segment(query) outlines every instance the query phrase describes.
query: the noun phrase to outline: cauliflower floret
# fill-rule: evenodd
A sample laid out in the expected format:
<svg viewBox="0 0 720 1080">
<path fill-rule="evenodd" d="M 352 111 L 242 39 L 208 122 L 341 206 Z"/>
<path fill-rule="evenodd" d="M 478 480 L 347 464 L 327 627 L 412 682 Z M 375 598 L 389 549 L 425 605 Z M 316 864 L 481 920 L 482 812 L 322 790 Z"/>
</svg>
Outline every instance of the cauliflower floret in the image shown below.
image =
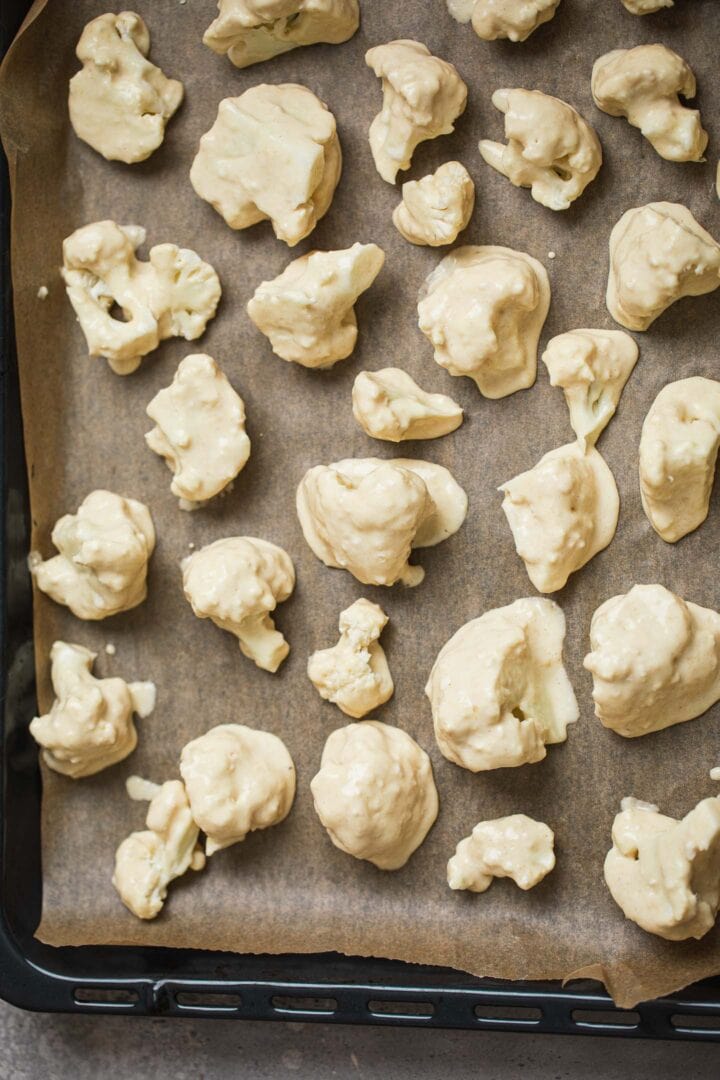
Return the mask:
<svg viewBox="0 0 720 1080">
<path fill-rule="evenodd" d="M 629 49 L 616 49 L 602 56 L 594 62 L 591 86 L 593 98 L 598 108 L 609 115 L 626 117 L 629 123 L 640 130 L 661 157 L 673 161 L 702 161 L 709 136 L 702 126 L 700 113 L 681 104 L 679 95 L 691 100 L 696 94 L 696 79 L 689 66 L 677 53 L 662 44 L 648 44 Z"/>
<path fill-rule="evenodd" d="M 236 724 L 225 724 L 217 726 L 186 745 L 182 750 L 180 768 L 194 820 L 207 836 L 205 852 L 207 856 L 243 840 L 251 831 L 268 828 L 281 822 L 289 813 L 295 796 L 296 778 L 293 761 L 282 740 L 271 733 Z"/>
<path fill-rule="evenodd" d="M 409 169 L 415 148 L 422 142 L 453 132 L 455 120 L 464 112 L 467 100 L 467 87 L 452 64 L 432 55 L 425 45 L 412 40 L 396 40 L 367 50 L 365 62 L 382 81 L 383 107 L 371 124 L 369 132 L 370 147 L 377 170 L 383 179 L 394 185 L 398 171 Z"/>
<path fill-rule="evenodd" d="M 232 229 L 243 229 L 269 219 L 276 236 L 291 248 L 309 235 L 329 208 L 341 174 L 342 156 L 334 117 L 325 104 L 304 86 L 293 84 L 268 85 L 262 84 L 247 90 L 237 98 L 227 98 L 221 101 L 214 126 L 202 136 L 198 152 L 191 167 L 190 180 L 197 194 L 212 205 Z"/>
<path fill-rule="evenodd" d="M 125 906 L 139 918 L 148 920 L 156 917 L 162 909 L 170 883 L 189 869 L 201 870 L 205 863 L 204 853 L 197 847 L 199 831 L 191 813 L 185 788 L 179 780 L 168 781 L 159 786 L 132 776 L 126 784 L 131 798 L 151 800 L 146 819 L 147 831 L 132 832 L 118 847 L 115 859 L 115 868 L 112 882 Z"/>
<path fill-rule="evenodd" d="M 151 249 L 148 262 L 140 262 L 134 252 L 145 240 L 145 230 L 137 226 L 121 226 L 107 220 L 87 225 L 77 230 L 63 242 L 63 267 L 61 271 L 69 298 L 85 336 L 90 356 L 105 358 L 116 373 L 126 375 L 136 370 L 144 356 L 155 349 L 162 340 L 174 335 L 193 340 L 200 336 L 215 313 L 221 294 L 219 279 L 211 266 L 200 259 L 194 251 L 171 244 L 157 245 Z M 123 318 L 115 318 L 110 312 L 114 304 L 122 310 Z"/>
<path fill-rule="evenodd" d="M 483 40 L 495 40 L 499 38 L 506 38 L 513 42 L 524 42 L 539 26 L 551 20 L 561 0 L 446 0 L 449 13 L 460 23 L 472 22 L 472 26 L 476 34 Z"/>
<path fill-rule="evenodd" d="M 341 44 L 351 38 L 358 28 L 360 15 L 358 0 L 218 0 L 219 15 L 205 32 L 202 42 L 219 55 L 227 55 L 236 67 L 243 68 L 269 59 L 298 47 L 319 43 Z"/>
<path fill-rule="evenodd" d="M 474 772 L 519 766 L 544 760 L 547 745 L 562 742 L 567 738 L 567 726 L 577 720 L 579 713 L 574 693 L 563 665 L 562 653 L 566 624 L 562 610 L 552 601 L 541 598 L 526 598 L 502 608 L 492 610 L 462 626 L 441 649 L 424 690 L 431 703 L 436 738 L 442 754 L 455 764 Z"/>
<path fill-rule="evenodd" d="M 359 599 L 341 613 L 339 621 L 340 638 L 337 644 L 331 648 L 314 652 L 308 660 L 307 674 L 321 697 L 334 703 L 347 715 L 357 719 L 384 704 L 393 694 L 394 686 L 384 651 L 378 640 L 389 619 L 380 606 L 365 599 Z"/>
<path fill-rule="evenodd" d="M 181 361 L 171 385 L 158 392 L 147 407 L 146 413 L 157 424 L 145 437 L 148 447 L 164 458 L 175 474 L 170 489 L 180 500 L 181 509 L 193 509 L 223 491 L 245 466 L 250 455 L 250 441 L 245 430 L 245 404 L 214 360 L 206 354 L 193 354 Z"/>
<path fill-rule="evenodd" d="M 561 100 L 538 91 L 519 89 L 499 89 L 492 94 L 492 104 L 505 115 L 505 133 L 507 145 L 489 140 L 480 140 L 479 150 L 486 163 L 509 179 L 514 186 L 530 188 L 533 200 L 555 211 L 568 209 L 598 173 L 602 163 L 602 148 L 595 131 L 572 106 Z"/>
<path fill-rule="evenodd" d="M 612 830 L 613 845 L 607 855 L 604 866 L 605 881 L 613 898 L 627 918 L 648 932 L 669 940 L 700 939 L 713 927 L 720 904 L 720 798 L 705 798 L 680 821 L 659 813 L 657 807 L 631 799 L 623 799 L 620 813 L 615 817 Z"/>
<path fill-rule="evenodd" d="M 494 400 L 533 385 L 536 377 L 538 340 L 550 305 L 550 286 L 547 272 L 540 262 L 525 253 L 499 246 L 464 246 L 456 249 L 444 258 L 426 280 L 421 290 L 418 306 L 419 327 L 434 346 L 434 360 L 452 375 L 471 377 L 483 395 Z"/>
<path fill-rule="evenodd" d="M 494 878 L 511 878 L 521 890 L 529 890 L 538 884 L 555 867 L 554 833 L 547 825 L 520 813 L 498 819 L 479 822 L 473 829 L 471 835 L 460 842 L 447 866 L 447 880 L 451 889 L 481 893 L 487 890 Z"/>
<path fill-rule="evenodd" d="M 640 440 L 639 471 L 642 505 L 653 528 L 666 542 L 673 543 L 700 526 L 707 518 L 720 440 L 720 382 L 699 376 L 667 384 L 658 394 L 645 419 Z"/>
<path fill-rule="evenodd" d="M 76 53 L 84 68 L 70 79 L 69 110 L 71 123 L 77 135 L 108 160 L 135 163 L 146 159 L 162 144 L 166 124 L 183 101 L 183 84 L 167 78 L 159 68 L 147 60 L 150 44 L 149 32 L 142 18 L 136 13 L 125 11 L 117 15 L 111 13 L 99 16 L 86 25 L 78 42 Z"/>
<path fill-rule="evenodd" d="M 352 392 L 353 414 L 362 429 L 371 437 L 392 442 L 438 438 L 457 429 L 463 421 L 463 409 L 447 395 L 425 392 L 403 369 L 387 368 L 374 372 L 362 371 L 355 379 Z"/>
<path fill-rule="evenodd" d="M 34 718 L 30 725 L 30 733 L 43 750 L 43 759 L 51 769 L 75 779 L 92 775 L 126 758 L 136 747 L 137 734 L 133 721 L 133 712 L 145 719 L 155 706 L 155 685 L 151 682 L 126 683 L 121 677 L 98 679 L 93 676 L 91 670 L 97 654 L 81 646 L 55 641 L 50 652 L 52 685 L 56 698 L 48 714 Z"/>
<path fill-rule="evenodd" d="M 68 514 L 59 519 L 52 532 L 52 541 L 59 554 L 45 561 L 36 551 L 30 554 L 30 568 L 37 587 L 58 603 L 66 605 L 79 619 L 98 620 L 131 609 L 143 602 L 147 594 L 147 565 L 155 545 L 155 532 L 148 508 L 142 503 L 101 489 L 88 494 L 75 514 Z"/>
<path fill-rule="evenodd" d="M 424 579 L 424 569 L 408 563 L 411 548 L 433 546 L 455 533 L 464 521 L 467 510 L 467 497 L 448 470 L 438 465 L 418 460 L 344 459 L 330 465 L 311 468 L 301 480 L 297 493 L 297 512 L 306 541 L 316 556 L 328 566 L 346 569 L 362 584 L 390 586 L 399 581 L 408 586 L 418 585 Z"/>
<path fill-rule="evenodd" d="M 570 415 L 571 426 L 581 443 L 593 445 L 614 415 L 624 387 L 638 359 L 639 351 L 637 344 L 629 335 L 621 331 L 594 329 L 577 329 L 554 337 L 548 343 L 542 359 L 548 370 L 551 385 L 563 388 Z"/>
<path fill-rule="evenodd" d="M 606 299 L 609 312 L 618 323 L 630 330 L 644 331 L 672 304 L 683 297 L 707 294 L 720 286 L 720 246 L 710 234 L 700 226 L 690 211 L 682 204 L 661 202 L 630 209 L 624 213 L 612 230 L 609 241 L 610 265 Z"/>
<path fill-rule="evenodd" d="M 429 757 L 412 738 L 400 729 L 371 720 L 349 725 L 332 732 L 325 743 L 320 769 L 311 782 L 315 809 L 334 846 L 356 858 L 368 860 L 382 870 L 399 870 L 420 845 L 437 817 L 438 798 Z"/>
<path fill-rule="evenodd" d="M 466 169 L 460 162 L 451 161 L 442 165 L 433 173 L 417 181 L 408 181 L 402 185 L 402 200 L 394 210 L 392 218 L 394 224 L 402 236 L 411 243 L 436 247 L 454 243 L 458 235 L 469 223 L 475 203 L 475 189 L 473 181 Z"/>
<path fill-rule="evenodd" d="M 384 264 L 385 254 L 376 244 L 355 243 L 351 248 L 337 251 L 313 251 L 292 261 L 278 277 L 260 284 L 247 306 L 248 314 L 259 330 L 269 338 L 274 354 L 309 368 L 328 368 L 351 354 L 355 346 L 358 332 L 354 305 L 360 295 L 370 287 Z"/>
<path fill-rule="evenodd" d="M 628 593 L 612 597 L 600 606 L 593 615 L 590 632 L 591 652 L 585 657 L 584 667 L 592 673 L 595 714 L 604 726 L 628 738 L 638 737 L 698 717 L 720 699 L 720 614 L 686 601 L 659 584 L 634 586 Z"/>
<path fill-rule="evenodd" d="M 282 548 L 263 540 L 250 537 L 231 537 L 219 540 L 195 552 L 183 561 L 183 583 L 185 595 L 198 618 L 209 618 L 219 627 L 235 635 L 243 654 L 254 661 L 257 666 L 269 672 L 276 672 L 289 652 L 289 646 L 269 615 L 277 605 L 291 595 L 296 582 L 292 560 Z"/>
</svg>

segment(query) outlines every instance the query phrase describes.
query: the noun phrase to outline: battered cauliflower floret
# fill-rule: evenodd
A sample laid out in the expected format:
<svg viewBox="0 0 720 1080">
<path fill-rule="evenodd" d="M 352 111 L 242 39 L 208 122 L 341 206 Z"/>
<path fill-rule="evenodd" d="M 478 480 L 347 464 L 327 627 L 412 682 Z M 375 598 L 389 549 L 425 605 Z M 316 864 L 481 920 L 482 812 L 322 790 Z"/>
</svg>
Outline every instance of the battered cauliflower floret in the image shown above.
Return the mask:
<svg viewBox="0 0 720 1080">
<path fill-rule="evenodd" d="M 277 605 L 291 595 L 296 582 L 292 560 L 282 548 L 263 540 L 250 537 L 229 537 L 215 542 L 195 552 L 183 561 L 183 583 L 185 595 L 198 618 L 209 618 L 219 627 L 235 635 L 238 639 L 241 652 L 263 670 L 276 672 L 291 648 L 276 627 L 270 615 Z"/>
<path fill-rule="evenodd" d="M 414 151 L 420 143 L 454 131 L 454 121 L 464 112 L 467 100 L 467 87 L 454 66 L 450 63 L 432 55 L 425 45 L 412 40 L 396 40 L 367 50 L 365 62 L 382 81 L 383 107 L 371 124 L 369 132 L 370 147 L 377 170 L 383 179 L 394 185 L 398 171 L 409 169 Z"/>
<path fill-rule="evenodd" d="M 145 230 L 137 226 L 120 226 L 109 219 L 87 225 L 77 230 L 63 242 L 63 265 L 61 272 L 69 298 L 86 339 L 90 357 L 104 357 L 116 373 L 126 375 L 137 369 L 143 357 L 158 347 L 161 341 L 173 336 L 193 340 L 201 336 L 216 310 L 222 292 L 216 272 L 193 251 L 168 244 L 157 245 L 150 250 L 148 262 L 138 261 L 135 252 L 145 240 Z M 122 310 L 122 318 L 115 318 L 110 311 L 114 305 Z"/>
<path fill-rule="evenodd" d="M 44 761 L 53 770 L 76 779 L 94 774 L 126 758 L 136 747 L 137 734 L 133 721 L 134 711 L 143 719 L 152 712 L 155 704 L 155 685 L 151 682 L 127 683 L 120 677 L 97 679 L 91 673 L 97 654 L 81 646 L 55 641 L 50 652 L 52 682 L 55 698 L 49 713 L 35 718 L 30 723 L 30 733 L 41 747 Z"/>
<path fill-rule="evenodd" d="M 147 831 L 132 832 L 118 847 L 115 859 L 115 868 L 112 882 L 125 906 L 139 918 L 148 920 L 156 917 L 162 909 L 170 883 L 190 869 L 201 870 L 206 860 L 197 845 L 199 832 L 191 813 L 185 788 L 179 780 L 166 781 L 162 786 L 130 778 L 127 785 L 132 798 L 151 799 L 146 818 Z"/>
<path fill-rule="evenodd" d="M 313 251 L 292 261 L 278 277 L 260 284 L 247 306 L 248 314 L 259 330 L 269 338 L 274 353 L 284 359 L 309 368 L 328 368 L 351 354 L 356 344 L 358 331 L 354 305 L 360 295 L 370 287 L 384 264 L 385 254 L 376 244 L 355 243 L 351 248 L 329 252 Z"/>
<path fill-rule="evenodd" d="M 147 407 L 146 413 L 157 425 L 144 436 L 150 449 L 164 458 L 174 474 L 170 491 L 180 499 L 181 509 L 193 509 L 223 491 L 245 466 L 250 455 L 250 441 L 245 430 L 245 404 L 214 360 L 206 354 L 194 354 L 185 358 L 179 365 L 172 383 L 157 393 Z"/>
<path fill-rule="evenodd" d="M 623 214 L 612 230 L 609 243 L 610 267 L 607 289 L 607 307 L 615 321 L 630 330 L 644 331 L 673 303 L 686 296 L 699 296 L 713 291 L 720 286 L 720 246 L 710 234 L 700 226 L 690 211 L 682 204 L 661 202 L 630 209 Z"/>
<path fill-rule="evenodd" d="M 296 779 L 293 761 L 282 740 L 271 733 L 236 724 L 224 724 L 216 727 L 186 745 L 181 754 L 180 771 L 184 781 L 193 817 L 207 837 L 205 851 L 207 856 L 243 840 L 252 831 L 268 828 L 281 822 L 290 811 L 295 795 Z"/>
<path fill-rule="evenodd" d="M 425 281 L 418 304 L 419 327 L 434 346 L 434 360 L 452 375 L 471 377 L 483 395 L 493 400 L 532 386 L 536 378 L 538 340 L 550 305 L 550 286 L 547 272 L 540 262 L 525 253 L 499 246 L 464 246 L 456 249 L 443 259 Z"/>
<path fill-rule="evenodd" d="M 412 548 L 434 546 L 455 533 L 464 521 L 467 510 L 467 496 L 448 470 L 441 466 L 420 460 L 344 459 L 328 466 L 315 466 L 305 474 L 297 490 L 297 512 L 306 541 L 316 556 L 328 566 L 346 569 L 362 584 L 390 586 L 399 581 L 408 586 L 418 585 L 424 579 L 424 569 L 408 562 Z"/>
<path fill-rule="evenodd" d="M 554 337 L 548 343 L 541 359 L 548 369 L 551 385 L 562 387 L 569 412 L 571 425 L 579 440 L 584 444 L 594 445 L 614 414 L 624 387 L 638 359 L 639 349 L 634 340 L 625 332 L 599 329 L 576 329 Z"/>
<path fill-rule="evenodd" d="M 488 889 L 494 878 L 511 878 L 519 888 L 526 891 L 537 885 L 555 866 L 554 833 L 547 825 L 520 813 L 498 819 L 479 822 L 473 829 L 471 835 L 460 842 L 447 867 L 447 880 L 451 889 L 482 893 Z"/>
<path fill-rule="evenodd" d="M 341 174 L 342 156 L 334 117 L 325 104 L 304 86 L 293 84 L 261 85 L 250 88 L 238 97 L 221 100 L 214 126 L 202 136 L 198 152 L 191 167 L 190 180 L 197 194 L 212 205 L 232 229 L 242 230 L 268 219 L 276 236 L 291 248 L 309 235 L 329 208 Z"/>
<path fill-rule="evenodd" d="M 459 22 L 464 23 L 471 22 L 475 33 L 484 40 L 508 39 L 513 42 L 524 42 L 538 27 L 552 19 L 561 0 L 446 0 L 449 13 Z"/>
<path fill-rule="evenodd" d="M 472 215 L 475 201 L 475 189 L 473 181 L 466 169 L 460 162 L 450 161 L 442 165 L 433 173 L 417 181 L 408 181 L 402 185 L 402 200 L 394 210 L 392 220 L 401 235 L 412 244 L 436 247 L 454 243 L 459 233 L 466 228 Z"/>
<path fill-rule="evenodd" d="M 479 150 L 486 163 L 509 179 L 514 186 L 530 188 L 533 200 L 555 211 L 567 210 L 596 176 L 602 164 L 602 148 L 595 131 L 572 106 L 561 100 L 538 91 L 519 89 L 499 89 L 492 94 L 492 104 L 505 115 L 505 135 L 508 145 L 484 139 L 479 142 Z"/>
<path fill-rule="evenodd" d="M 658 394 L 645 419 L 640 440 L 639 471 L 642 505 L 653 528 L 666 542 L 673 543 L 699 527 L 707 518 L 720 440 L 720 382 L 699 376 L 667 384 Z"/>
<path fill-rule="evenodd" d="M 400 729 L 372 720 L 350 725 L 332 732 L 325 743 L 319 771 L 311 783 L 315 809 L 333 844 L 353 857 L 370 861 L 381 870 L 393 870 L 401 868 L 424 840 L 438 814 L 438 798 L 429 757 L 412 738 Z"/>
<path fill-rule="evenodd" d="M 644 15 L 656 12 L 662 9 L 674 6 L 674 0 L 621 0 L 626 10 L 632 14 L 639 15 Z"/>
<path fill-rule="evenodd" d="M 700 113 L 681 104 L 679 95 L 691 100 L 696 95 L 696 79 L 688 64 L 674 51 L 662 44 L 648 44 L 629 49 L 616 49 L 602 56 L 594 62 L 591 86 L 594 101 L 598 108 L 609 115 L 625 117 L 631 125 L 639 129 L 661 157 L 673 161 L 702 161 L 709 136 L 702 126 Z"/>
<path fill-rule="evenodd" d="M 155 545 L 155 532 L 148 508 L 143 503 L 103 490 L 91 492 L 84 500 L 75 514 L 68 514 L 59 519 L 52 532 L 52 542 L 60 554 L 44 561 L 37 551 L 30 554 L 30 568 L 37 587 L 55 601 L 68 607 L 79 619 L 98 620 L 132 609 L 143 602 L 147 594 L 147 566 Z"/>
<path fill-rule="evenodd" d="M 321 697 L 334 703 L 349 717 L 360 718 L 386 702 L 393 694 L 394 686 L 384 651 L 378 640 L 389 619 L 380 606 L 365 599 L 359 599 L 341 613 L 339 621 L 340 638 L 337 644 L 331 648 L 314 652 L 308 660 L 307 674 Z"/>
<path fill-rule="evenodd" d="M 720 798 L 705 798 L 680 821 L 659 813 L 657 807 L 631 799 L 623 799 L 620 813 L 615 817 L 612 830 L 613 845 L 607 855 L 604 866 L 605 881 L 613 898 L 627 918 L 648 932 L 669 940 L 700 939 L 713 927 L 720 904 Z"/>
<path fill-rule="evenodd" d="M 358 28 L 360 15 L 358 0 L 218 0 L 219 14 L 203 36 L 203 42 L 217 54 L 226 55 L 236 67 L 243 68 L 269 59 L 298 47 L 320 43 L 340 44 L 351 38 Z"/>
<path fill-rule="evenodd" d="M 134 12 L 124 11 L 117 15 L 110 13 L 99 16 L 86 25 L 78 42 L 76 53 L 84 68 L 70 79 L 69 110 L 71 123 L 77 135 L 108 160 L 135 163 L 146 159 L 162 144 L 166 124 L 181 104 L 184 92 L 182 83 L 165 77 L 162 71 L 147 59 L 150 46 L 150 35 L 142 18 Z"/>
<path fill-rule="evenodd" d="M 540 761 L 546 757 L 546 745 L 566 741 L 568 725 L 576 721 L 579 714 L 574 693 L 563 665 L 562 652 L 566 626 L 562 610 L 552 601 L 541 598 L 527 598 L 490 611 L 462 626 L 441 649 L 424 690 L 431 703 L 436 738 L 441 752 L 450 761 L 473 772 L 512 767 Z"/>
<path fill-rule="evenodd" d="M 592 673 L 595 714 L 604 726 L 630 739 L 699 717 L 720 699 L 720 613 L 684 600 L 659 584 L 634 586 L 627 594 L 614 596 L 601 605 L 593 615 L 590 632 L 591 652 L 585 657 L 584 667 Z"/>
<path fill-rule="evenodd" d="M 355 379 L 352 392 L 353 414 L 361 428 L 371 437 L 395 443 L 406 440 L 434 439 L 445 435 L 457 429 L 463 421 L 463 410 L 455 401 L 446 395 L 425 392 L 406 372 L 398 368 L 386 368 L 375 372 L 361 371 Z"/>
</svg>

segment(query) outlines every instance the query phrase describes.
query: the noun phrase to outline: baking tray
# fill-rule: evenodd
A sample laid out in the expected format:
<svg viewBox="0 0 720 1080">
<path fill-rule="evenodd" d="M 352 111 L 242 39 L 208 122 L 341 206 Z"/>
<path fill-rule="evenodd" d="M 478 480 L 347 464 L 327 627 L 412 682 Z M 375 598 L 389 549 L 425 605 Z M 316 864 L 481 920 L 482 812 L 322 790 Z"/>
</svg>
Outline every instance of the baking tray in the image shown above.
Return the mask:
<svg viewBox="0 0 720 1080">
<path fill-rule="evenodd" d="M 684 992 L 619 1011 L 597 982 L 575 982 L 565 989 L 559 983 L 521 983 L 479 978 L 451 970 L 333 954 L 260 956 L 190 950 L 126 947 L 49 947 L 33 938 L 41 910 L 40 819 L 41 782 L 35 745 L 27 729 L 36 708 L 30 579 L 25 562 L 29 545 L 29 517 L 13 323 L 10 272 L 10 196 L 4 157 L 0 163 L 0 413 L 2 417 L 0 567 L 0 691 L 2 703 L 2 765 L 0 776 L 0 997 L 16 1005 L 38 1011 L 220 1017 L 464 1028 L 720 1041 L 720 979 L 707 980 Z M 6 51 L 29 5 L 28 0 L 2 0 L 0 15 L 0 54 Z"/>
</svg>

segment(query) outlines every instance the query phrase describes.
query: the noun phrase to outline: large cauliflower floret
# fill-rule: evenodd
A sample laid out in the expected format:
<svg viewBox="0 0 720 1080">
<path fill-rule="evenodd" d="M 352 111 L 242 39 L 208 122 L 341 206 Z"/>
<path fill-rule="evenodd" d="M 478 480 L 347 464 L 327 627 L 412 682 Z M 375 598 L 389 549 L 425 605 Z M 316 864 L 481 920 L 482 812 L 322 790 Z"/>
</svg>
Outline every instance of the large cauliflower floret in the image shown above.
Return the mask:
<svg viewBox="0 0 720 1080">
<path fill-rule="evenodd" d="M 529 890 L 538 884 L 555 867 L 554 833 L 547 825 L 520 813 L 503 818 L 479 822 L 473 829 L 471 835 L 460 842 L 447 867 L 447 878 L 450 888 L 481 893 L 488 889 L 494 878 L 511 878 L 521 890 Z"/>
<path fill-rule="evenodd" d="M 376 709 L 392 696 L 394 686 L 384 651 L 378 639 L 389 619 L 380 606 L 365 599 L 359 599 L 341 613 L 339 621 L 340 638 L 337 644 L 331 648 L 314 652 L 308 660 L 308 676 L 322 697 L 336 704 L 345 714 L 357 719 Z"/>
<path fill-rule="evenodd" d="M 180 768 L 194 820 L 207 836 L 205 853 L 209 856 L 215 852 L 243 840 L 251 831 L 268 828 L 282 821 L 289 812 L 295 796 L 296 780 L 293 761 L 282 740 L 271 733 L 236 724 L 218 725 L 184 747 L 181 756 Z"/>
<path fill-rule="evenodd" d="M 243 68 L 269 59 L 298 47 L 320 43 L 340 44 L 351 38 L 358 28 L 360 15 L 358 0 L 218 0 L 219 15 L 205 32 L 203 40 L 208 47 L 220 55 L 226 54 L 236 67 Z"/>
<path fill-rule="evenodd" d="M 275 673 L 289 652 L 289 646 L 269 615 L 277 605 L 291 595 L 296 580 L 292 560 L 282 548 L 263 540 L 250 537 L 231 537 L 216 541 L 189 556 L 183 563 L 183 583 L 186 596 L 198 618 L 209 618 L 219 627 L 235 635 L 238 639 L 241 651 L 259 667 Z"/>
<path fill-rule="evenodd" d="M 412 40 L 396 40 L 367 50 L 365 62 L 382 81 L 383 107 L 371 124 L 369 132 L 370 145 L 376 167 L 381 177 L 390 183 L 395 183 L 398 171 L 409 169 L 415 148 L 422 142 L 454 131 L 454 122 L 465 110 L 468 88 L 452 64 L 432 55 L 425 45 Z"/>
<path fill-rule="evenodd" d="M 103 14 L 85 25 L 75 52 L 84 67 L 70 80 L 69 103 L 70 119 L 76 134 L 106 159 L 134 163 L 147 159 L 162 143 L 166 124 L 183 100 L 182 82 L 166 78 L 162 71 L 147 59 L 151 37 L 141 16 L 125 10 L 119 14 Z"/>
<path fill-rule="evenodd" d="M 368 860 L 382 870 L 395 870 L 404 865 L 423 840 L 437 817 L 438 798 L 429 757 L 412 738 L 400 729 L 370 720 L 333 731 L 326 741 L 319 771 L 310 783 L 316 811 L 335 846 L 355 858 Z"/>
<path fill-rule="evenodd" d="M 327 368 L 350 355 L 355 347 L 358 331 L 354 306 L 359 296 L 369 288 L 382 268 L 386 257 L 378 245 L 355 243 L 350 249 L 326 252 L 314 251 L 293 260 L 277 278 L 260 283 L 247 307 L 248 314 L 259 330 L 269 338 L 274 354 L 309 368 Z"/>
<path fill-rule="evenodd" d="M 90 357 L 104 357 L 116 373 L 126 375 L 136 370 L 144 356 L 158 347 L 161 341 L 172 336 L 193 340 L 200 336 L 215 313 L 222 292 L 216 272 L 193 251 L 168 244 L 157 245 L 150 250 L 148 262 L 139 261 L 134 252 L 145 240 L 145 230 L 137 226 L 119 226 L 113 221 L 107 220 L 86 225 L 64 240 L 62 274 L 68 295 L 86 339 Z M 121 309 L 123 318 L 114 318 L 111 311 L 114 304 Z"/>
<path fill-rule="evenodd" d="M 401 441 L 431 439 L 443 436 L 457 429 L 463 421 L 463 409 L 447 395 L 426 392 L 404 371 L 398 368 L 386 368 L 374 372 L 362 371 L 355 378 L 352 393 L 353 415 L 365 433 L 374 438 L 396 443 Z"/>
<path fill-rule="evenodd" d="M 98 620 L 131 609 L 143 602 L 147 594 L 147 566 L 155 545 L 155 532 L 148 508 L 143 503 L 99 489 L 87 495 L 76 514 L 68 514 L 59 519 L 52 532 L 52 541 L 60 554 L 44 561 L 36 551 L 30 554 L 30 568 L 37 587 L 58 603 L 66 605 L 79 619 Z"/>
<path fill-rule="evenodd" d="M 552 19 L 561 0 L 446 0 L 449 12 L 459 22 L 464 23 L 471 22 L 475 33 L 484 40 L 508 39 L 515 43 L 524 41 L 541 25 Z"/>
<path fill-rule="evenodd" d="M 464 166 L 459 161 L 449 161 L 440 166 L 435 172 L 417 181 L 408 181 L 402 185 L 402 200 L 394 210 L 392 218 L 394 224 L 403 237 L 411 243 L 436 247 L 454 243 L 458 235 L 469 223 L 475 203 L 475 188 L 472 179 Z"/>
<path fill-rule="evenodd" d="M 155 685 L 151 682 L 127 683 L 120 677 L 97 679 L 92 674 L 92 667 L 97 655 L 84 647 L 55 641 L 50 652 L 52 685 L 56 696 L 49 713 L 32 719 L 29 732 L 42 748 L 44 762 L 57 772 L 75 778 L 92 775 L 126 758 L 136 747 L 137 734 L 133 721 L 133 712 L 145 719 L 155 706 Z"/>
</svg>

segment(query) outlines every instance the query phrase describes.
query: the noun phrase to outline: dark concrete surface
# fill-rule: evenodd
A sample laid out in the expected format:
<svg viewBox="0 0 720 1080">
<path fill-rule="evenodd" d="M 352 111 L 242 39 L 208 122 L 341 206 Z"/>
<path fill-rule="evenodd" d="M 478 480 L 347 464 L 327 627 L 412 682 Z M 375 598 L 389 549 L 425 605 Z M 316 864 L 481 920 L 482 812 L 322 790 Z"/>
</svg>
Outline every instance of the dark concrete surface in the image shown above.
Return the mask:
<svg viewBox="0 0 720 1080">
<path fill-rule="evenodd" d="M 325 1080 L 331 1078 L 399 1080 L 478 1080 L 574 1080 L 585 1077 L 612 1080 L 715 1080 L 720 1077 L 720 1045 L 477 1032 L 336 1026 L 311 1024 L 28 1014 L 0 1002 L 0 1080 L 101 1080 L 115 1076 L 119 1080 L 209 1080 L 231 1077 Z"/>
</svg>

